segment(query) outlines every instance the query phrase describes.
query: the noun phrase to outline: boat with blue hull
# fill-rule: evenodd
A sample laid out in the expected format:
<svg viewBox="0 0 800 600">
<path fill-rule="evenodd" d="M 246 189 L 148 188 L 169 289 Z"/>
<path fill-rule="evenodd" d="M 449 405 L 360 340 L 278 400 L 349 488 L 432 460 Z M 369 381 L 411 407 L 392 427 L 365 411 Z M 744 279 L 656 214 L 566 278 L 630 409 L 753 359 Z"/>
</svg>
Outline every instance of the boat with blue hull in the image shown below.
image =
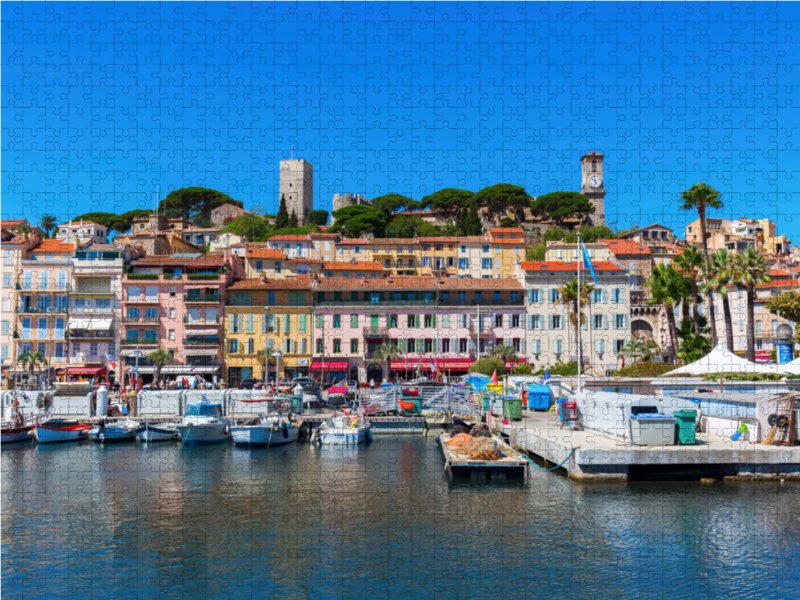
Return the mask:
<svg viewBox="0 0 800 600">
<path fill-rule="evenodd" d="M 176 426 L 181 439 L 184 444 L 208 444 L 225 442 L 231 440 L 230 423 L 223 415 L 222 405 L 218 402 L 211 402 L 204 396 L 201 402 L 189 404 L 186 409 L 183 421 Z"/>
<path fill-rule="evenodd" d="M 102 418 L 99 424 L 91 429 L 91 435 L 94 440 L 98 442 L 118 442 L 134 440 L 141 426 L 137 421 L 130 420 L 107 422 Z"/>
<path fill-rule="evenodd" d="M 143 442 L 150 442 L 180 440 L 180 434 L 176 423 L 166 422 L 155 424 L 146 423 L 141 427 L 137 433 L 137 438 Z"/>
</svg>

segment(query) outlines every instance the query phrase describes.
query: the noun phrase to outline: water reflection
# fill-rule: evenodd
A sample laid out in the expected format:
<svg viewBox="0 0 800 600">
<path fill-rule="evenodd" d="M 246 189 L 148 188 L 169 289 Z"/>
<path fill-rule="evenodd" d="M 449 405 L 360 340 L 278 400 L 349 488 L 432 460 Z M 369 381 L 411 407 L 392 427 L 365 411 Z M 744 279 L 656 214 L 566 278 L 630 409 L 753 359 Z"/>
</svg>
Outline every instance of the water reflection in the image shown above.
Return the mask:
<svg viewBox="0 0 800 600">
<path fill-rule="evenodd" d="M 800 597 L 798 577 L 790 566 L 798 550 L 798 486 L 787 484 L 577 484 L 558 474 L 534 470 L 527 480 L 489 481 L 450 480 L 443 473 L 443 460 L 431 436 L 380 436 L 368 447 L 289 445 L 266 449 L 245 449 L 230 444 L 184 448 L 179 443 L 99 445 L 86 442 L 64 446 L 17 446 L 2 449 L 3 595 L 9 598 L 63 597 L 98 598 L 376 598 L 654 598 L 763 597 L 780 580 L 781 598 Z"/>
</svg>

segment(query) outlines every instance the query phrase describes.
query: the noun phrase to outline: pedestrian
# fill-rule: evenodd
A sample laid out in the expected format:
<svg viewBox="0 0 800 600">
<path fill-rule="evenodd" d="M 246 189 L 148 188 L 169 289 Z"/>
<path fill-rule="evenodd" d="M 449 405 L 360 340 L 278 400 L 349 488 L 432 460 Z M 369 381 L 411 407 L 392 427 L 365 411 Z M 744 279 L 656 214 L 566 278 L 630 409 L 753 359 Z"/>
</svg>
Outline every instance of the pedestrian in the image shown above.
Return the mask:
<svg viewBox="0 0 800 600">
<path fill-rule="evenodd" d="M 371 378 L 370 383 L 370 388 L 373 389 L 375 388 L 375 382 L 374 378 Z"/>
</svg>

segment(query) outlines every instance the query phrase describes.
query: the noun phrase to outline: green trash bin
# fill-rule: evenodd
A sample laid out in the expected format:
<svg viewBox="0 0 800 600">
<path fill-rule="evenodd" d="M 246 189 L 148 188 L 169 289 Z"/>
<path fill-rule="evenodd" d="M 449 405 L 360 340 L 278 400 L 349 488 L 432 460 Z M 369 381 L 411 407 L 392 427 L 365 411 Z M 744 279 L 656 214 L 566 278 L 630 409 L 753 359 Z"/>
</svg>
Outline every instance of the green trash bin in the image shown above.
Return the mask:
<svg viewBox="0 0 800 600">
<path fill-rule="evenodd" d="M 697 410 L 679 410 L 672 412 L 676 419 L 676 428 L 675 443 L 681 445 L 696 445 L 695 424 L 697 414 Z"/>
<path fill-rule="evenodd" d="M 503 413 L 505 418 L 515 420 L 520 420 L 522 417 L 522 400 L 518 398 L 505 398 L 503 404 Z"/>
</svg>

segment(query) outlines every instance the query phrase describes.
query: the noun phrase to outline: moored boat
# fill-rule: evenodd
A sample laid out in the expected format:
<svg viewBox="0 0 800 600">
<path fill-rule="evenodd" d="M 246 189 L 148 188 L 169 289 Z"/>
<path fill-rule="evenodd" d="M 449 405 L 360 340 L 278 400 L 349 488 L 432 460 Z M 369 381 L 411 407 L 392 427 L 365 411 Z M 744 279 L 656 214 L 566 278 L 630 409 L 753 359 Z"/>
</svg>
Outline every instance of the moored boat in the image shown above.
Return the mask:
<svg viewBox="0 0 800 600">
<path fill-rule="evenodd" d="M 291 422 L 289 418 L 276 415 L 259 416 L 240 425 L 231 426 L 230 430 L 234 443 L 248 445 L 280 445 L 290 443 L 297 439 L 298 429 L 295 423 Z"/>
<path fill-rule="evenodd" d="M 39 444 L 76 441 L 86 436 L 91 429 L 90 425 L 67 420 L 57 419 L 50 419 L 42 423 L 40 423 L 34 427 L 33 433 Z"/>
<path fill-rule="evenodd" d="M 0 427 L 0 443 L 6 443 L 26 441 L 32 441 L 32 432 L 36 424 L 37 416 L 30 416 L 26 418 L 19 407 L 19 402 L 14 402 L 12 417 L 9 421 L 3 421 Z"/>
<path fill-rule="evenodd" d="M 106 422 L 104 418 L 97 426 L 91 429 L 91 435 L 95 441 L 102 442 L 134 440 L 141 426 L 137 421 L 130 420 Z"/>
<path fill-rule="evenodd" d="M 372 440 L 372 433 L 370 425 L 365 416 L 361 415 L 349 415 L 339 414 L 332 417 L 321 425 L 314 434 L 321 444 L 355 445 L 367 442 Z"/>
<path fill-rule="evenodd" d="M 138 431 L 137 436 L 140 441 L 146 442 L 167 441 L 180 439 L 180 435 L 176 423 L 167 422 L 155 424 L 151 424 L 147 422 Z"/>
<path fill-rule="evenodd" d="M 217 402 L 211 402 L 204 396 L 201 402 L 189 404 L 182 422 L 176 426 L 183 444 L 201 444 L 218 443 L 228 441 L 231 437 L 228 420 L 224 418 L 221 404 Z"/>
</svg>

